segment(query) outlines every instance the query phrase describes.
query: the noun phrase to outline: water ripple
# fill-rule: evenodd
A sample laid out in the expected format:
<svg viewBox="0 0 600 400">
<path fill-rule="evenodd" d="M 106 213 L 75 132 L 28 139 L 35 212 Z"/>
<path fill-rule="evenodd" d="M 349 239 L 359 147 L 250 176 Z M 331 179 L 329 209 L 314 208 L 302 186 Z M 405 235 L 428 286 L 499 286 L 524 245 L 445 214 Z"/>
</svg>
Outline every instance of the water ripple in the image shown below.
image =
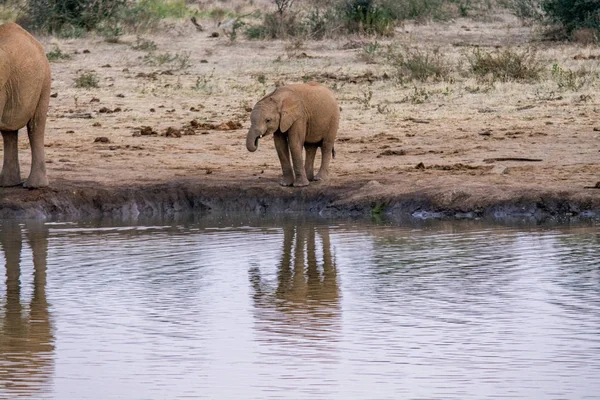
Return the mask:
<svg viewBox="0 0 600 400">
<path fill-rule="evenodd" d="M 282 220 L 220 220 L 214 223 L 154 221 L 132 226 L 110 222 L 54 223 L 0 221 L 0 248 L 5 261 L 5 280 L 0 286 L 0 398 L 65 399 L 181 399 L 214 398 L 275 399 L 367 399 L 427 398 L 438 399 L 537 398 L 594 398 L 600 390 L 600 237 L 596 226 L 509 227 L 427 221 L 408 226 L 384 226 L 345 221 Z"/>
</svg>

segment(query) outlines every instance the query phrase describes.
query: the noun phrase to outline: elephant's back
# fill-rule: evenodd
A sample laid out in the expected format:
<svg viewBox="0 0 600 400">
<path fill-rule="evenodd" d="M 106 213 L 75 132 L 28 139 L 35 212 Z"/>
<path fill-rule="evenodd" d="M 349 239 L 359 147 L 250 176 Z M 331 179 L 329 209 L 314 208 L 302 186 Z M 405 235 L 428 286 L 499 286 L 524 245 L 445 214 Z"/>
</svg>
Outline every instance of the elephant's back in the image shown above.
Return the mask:
<svg viewBox="0 0 600 400">
<path fill-rule="evenodd" d="M 325 86 L 317 82 L 311 82 L 302 84 L 290 85 L 293 89 L 299 93 L 305 102 L 308 109 L 321 110 L 325 111 L 329 114 L 339 114 L 339 108 L 333 92 Z"/>
<path fill-rule="evenodd" d="M 31 61 L 45 66 L 49 66 L 49 64 L 43 47 L 32 35 L 16 23 L 7 23 L 0 26 L 0 49 L 3 53 L 4 58 L 8 58 L 8 61 L 13 62 L 17 59 L 21 62 Z"/>
</svg>

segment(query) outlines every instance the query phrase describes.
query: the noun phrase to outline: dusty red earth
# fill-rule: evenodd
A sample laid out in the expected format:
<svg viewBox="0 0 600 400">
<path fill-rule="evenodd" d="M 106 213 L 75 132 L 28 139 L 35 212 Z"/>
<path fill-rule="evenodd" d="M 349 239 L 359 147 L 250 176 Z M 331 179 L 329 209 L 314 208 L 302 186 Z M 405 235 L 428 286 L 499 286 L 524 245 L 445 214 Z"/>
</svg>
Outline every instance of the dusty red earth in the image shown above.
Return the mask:
<svg viewBox="0 0 600 400">
<path fill-rule="evenodd" d="M 101 36 L 78 39 L 39 38 L 49 52 L 58 49 L 72 58 L 53 62 L 53 90 L 46 136 L 47 169 L 51 185 L 46 189 L 0 188 L 0 217 L 73 217 L 102 214 L 121 215 L 155 214 L 198 210 L 255 212 L 292 210 L 340 214 L 381 212 L 395 214 L 480 216 L 489 215 L 592 215 L 600 210 L 600 107 L 595 74 L 577 88 L 566 89 L 550 76 L 535 83 L 484 82 L 459 71 L 443 81 L 398 83 L 388 64 L 364 60 L 363 47 L 374 39 L 362 38 L 302 42 L 230 40 L 222 34 L 217 39 L 182 22 L 156 35 L 122 37 L 119 43 L 107 43 Z M 280 83 L 301 82 L 310 78 L 333 89 L 343 111 L 330 180 L 301 188 L 279 187 L 280 168 L 271 138 L 262 141 L 256 154 L 245 150 L 245 135 L 249 126 L 249 111 L 259 98 Z M 535 41 L 535 30 L 504 19 L 490 22 L 459 20 L 444 24 L 406 25 L 391 39 L 383 39 L 377 45 L 406 44 L 426 49 L 436 48 L 457 64 L 476 44 L 485 49 L 526 46 Z M 537 43 L 538 53 L 548 72 L 554 63 L 565 69 L 598 71 L 599 48 L 591 46 Z M 29 173 L 29 146 L 23 131 L 20 141 L 21 174 Z M 99 78 L 98 88 L 77 88 L 75 79 L 90 72 Z M 138 48 L 145 41 L 158 47 L 152 51 Z"/>
</svg>

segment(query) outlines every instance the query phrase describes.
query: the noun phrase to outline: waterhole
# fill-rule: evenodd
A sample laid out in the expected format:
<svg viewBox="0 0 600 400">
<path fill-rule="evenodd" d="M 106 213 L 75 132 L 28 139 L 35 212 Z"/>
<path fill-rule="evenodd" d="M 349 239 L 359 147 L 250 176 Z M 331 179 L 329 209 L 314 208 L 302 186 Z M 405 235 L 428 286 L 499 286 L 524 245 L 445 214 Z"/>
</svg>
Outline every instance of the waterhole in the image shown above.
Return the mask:
<svg viewBox="0 0 600 400">
<path fill-rule="evenodd" d="M 152 220 L 129 223 L 110 221 L 66 222 L 0 221 L 1 276 L 0 289 L 0 399 L 311 399 L 484 399 L 488 398 L 565 399 L 599 398 L 600 390 L 600 236 L 598 222 L 573 225 L 490 225 L 476 221 L 425 221 L 391 224 L 282 217 L 274 219 L 215 218 L 177 221 Z"/>
</svg>

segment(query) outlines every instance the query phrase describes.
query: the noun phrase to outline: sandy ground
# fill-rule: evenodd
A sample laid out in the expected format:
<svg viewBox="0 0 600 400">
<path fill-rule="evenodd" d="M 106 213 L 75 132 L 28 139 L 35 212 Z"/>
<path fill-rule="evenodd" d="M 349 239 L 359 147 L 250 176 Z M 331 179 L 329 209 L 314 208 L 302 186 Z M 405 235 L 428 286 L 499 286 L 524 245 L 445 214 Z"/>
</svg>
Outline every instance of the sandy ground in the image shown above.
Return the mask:
<svg viewBox="0 0 600 400">
<path fill-rule="evenodd" d="M 458 73 L 447 81 L 397 84 L 388 65 L 367 63 L 361 57 L 362 45 L 375 39 L 358 37 L 304 42 L 229 40 L 226 36 L 210 37 L 211 28 L 199 33 L 192 24 L 174 24 L 157 35 L 143 35 L 140 39 L 154 42 L 158 48 L 152 52 L 132 48 L 141 41 L 135 36 L 123 36 L 118 43 L 107 43 L 101 36 L 78 39 L 39 38 L 48 51 L 59 49 L 73 58 L 52 63 L 53 83 L 46 138 L 47 168 L 53 191 L 63 188 L 107 188 L 111 190 L 175 182 L 232 188 L 256 187 L 285 193 L 346 188 L 345 200 L 404 195 L 428 192 L 456 203 L 466 196 L 472 201 L 490 202 L 540 192 L 598 203 L 600 190 L 591 189 L 600 179 L 600 147 L 599 48 L 572 44 L 537 43 L 538 53 L 549 70 L 555 63 L 566 69 L 595 71 L 582 87 L 575 91 L 560 87 L 550 78 L 533 84 L 511 82 L 488 84 Z M 281 169 L 271 139 L 262 141 L 256 154 L 247 152 L 244 139 L 249 125 L 249 113 L 254 103 L 278 84 L 300 82 L 311 79 L 332 88 L 343 110 L 331 180 L 302 189 L 277 187 Z M 478 44 L 483 49 L 526 46 L 535 39 L 537 31 L 505 16 L 489 23 L 466 20 L 424 25 L 408 24 L 398 29 L 395 38 L 377 40 L 381 45 L 403 43 L 426 49 L 438 48 L 449 59 L 458 62 Z M 91 71 L 99 77 L 99 88 L 75 88 L 76 77 Z M 26 135 L 20 135 L 21 174 L 28 174 L 30 157 Z M 32 194 L 24 189 L 3 190 L 13 203 Z M 161 65 L 161 54 L 179 58 Z M 141 135 L 143 126 L 150 127 L 154 135 Z M 164 134 L 172 127 L 175 131 L 175 138 Z"/>
</svg>

